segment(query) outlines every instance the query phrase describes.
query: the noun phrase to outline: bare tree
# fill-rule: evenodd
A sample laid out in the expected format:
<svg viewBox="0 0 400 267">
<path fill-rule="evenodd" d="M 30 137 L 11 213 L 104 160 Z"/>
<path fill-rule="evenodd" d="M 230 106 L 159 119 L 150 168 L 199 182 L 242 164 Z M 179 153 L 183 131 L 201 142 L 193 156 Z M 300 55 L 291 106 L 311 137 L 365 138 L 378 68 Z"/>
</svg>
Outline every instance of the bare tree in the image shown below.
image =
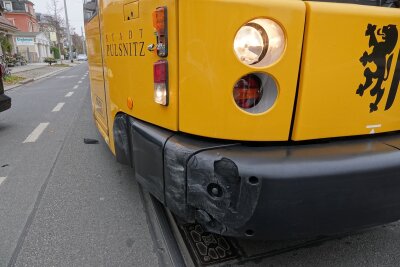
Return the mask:
<svg viewBox="0 0 400 267">
<path fill-rule="evenodd" d="M 75 32 L 74 31 L 72 35 L 71 35 L 73 47 L 75 52 L 78 54 L 82 54 L 84 53 L 83 44 L 83 37 L 79 35 Z"/>
<path fill-rule="evenodd" d="M 62 16 L 61 16 L 63 9 L 62 5 L 60 4 L 59 0 L 47 0 L 49 1 L 47 6 L 49 14 L 51 14 L 51 15 L 47 17 L 48 23 L 54 30 L 56 34 L 57 42 L 61 54 L 64 54 L 62 40 L 64 39 L 65 35 L 64 29 L 63 24 L 64 26 L 64 20 Z"/>
</svg>

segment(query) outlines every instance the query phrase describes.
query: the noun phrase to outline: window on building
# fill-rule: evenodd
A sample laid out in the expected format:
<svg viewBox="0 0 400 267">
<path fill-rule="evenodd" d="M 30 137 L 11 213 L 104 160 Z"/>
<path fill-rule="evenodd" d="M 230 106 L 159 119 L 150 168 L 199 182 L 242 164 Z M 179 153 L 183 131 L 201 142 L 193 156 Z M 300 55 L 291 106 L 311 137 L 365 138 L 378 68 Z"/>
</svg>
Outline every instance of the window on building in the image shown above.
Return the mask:
<svg viewBox="0 0 400 267">
<path fill-rule="evenodd" d="M 3 1 L 4 6 L 5 10 L 10 11 L 14 10 L 12 9 L 12 5 L 11 1 Z"/>
<path fill-rule="evenodd" d="M 28 21 L 28 30 L 29 32 L 33 32 L 33 26 L 31 21 Z"/>
<path fill-rule="evenodd" d="M 13 25 L 15 26 L 15 19 L 13 18 L 8 18 L 8 19 L 12 24 Z"/>
</svg>

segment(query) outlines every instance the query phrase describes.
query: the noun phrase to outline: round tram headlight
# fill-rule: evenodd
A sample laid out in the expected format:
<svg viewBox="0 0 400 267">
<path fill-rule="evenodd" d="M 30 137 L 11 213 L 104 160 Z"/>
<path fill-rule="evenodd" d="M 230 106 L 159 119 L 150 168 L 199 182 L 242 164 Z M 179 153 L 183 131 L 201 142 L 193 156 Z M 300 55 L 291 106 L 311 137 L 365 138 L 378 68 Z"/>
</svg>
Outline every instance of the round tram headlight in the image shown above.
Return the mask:
<svg viewBox="0 0 400 267">
<path fill-rule="evenodd" d="M 236 55 L 241 62 L 247 65 L 258 67 L 265 67 L 274 64 L 282 55 L 286 46 L 286 38 L 283 29 L 275 22 L 269 19 L 260 18 L 251 21 L 242 26 L 237 33 L 234 40 L 234 50 Z"/>
</svg>

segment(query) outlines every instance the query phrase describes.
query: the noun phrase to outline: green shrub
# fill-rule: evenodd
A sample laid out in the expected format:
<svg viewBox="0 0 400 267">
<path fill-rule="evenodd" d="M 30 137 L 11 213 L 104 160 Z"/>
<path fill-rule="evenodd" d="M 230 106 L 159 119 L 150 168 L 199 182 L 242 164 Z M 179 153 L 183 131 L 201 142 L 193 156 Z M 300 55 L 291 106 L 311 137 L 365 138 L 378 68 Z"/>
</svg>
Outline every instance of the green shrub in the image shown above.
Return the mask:
<svg viewBox="0 0 400 267">
<path fill-rule="evenodd" d="M 44 62 L 50 64 L 48 65 L 52 65 L 52 63 L 56 63 L 58 61 L 56 59 L 49 57 L 48 57 L 44 59 Z"/>
<path fill-rule="evenodd" d="M 3 53 L 11 53 L 12 49 L 12 45 L 8 39 L 9 38 L 7 38 L 3 36 L 4 37 L 0 37 L 0 43 Z"/>
<path fill-rule="evenodd" d="M 56 47 L 51 47 L 51 52 L 53 55 L 55 59 L 60 59 L 60 50 Z"/>
</svg>

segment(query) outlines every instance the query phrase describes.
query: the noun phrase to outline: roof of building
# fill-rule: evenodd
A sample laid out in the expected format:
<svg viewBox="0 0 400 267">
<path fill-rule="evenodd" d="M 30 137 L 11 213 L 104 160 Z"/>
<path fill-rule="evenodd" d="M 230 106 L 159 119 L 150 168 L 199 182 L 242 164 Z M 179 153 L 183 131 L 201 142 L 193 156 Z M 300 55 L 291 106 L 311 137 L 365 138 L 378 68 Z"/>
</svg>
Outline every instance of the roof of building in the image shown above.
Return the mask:
<svg viewBox="0 0 400 267">
<path fill-rule="evenodd" d="M 52 19 L 52 16 L 47 14 L 40 13 L 36 13 L 36 18 L 39 23 L 49 23 L 49 19 Z"/>
<path fill-rule="evenodd" d="M 6 30 L 11 32 L 15 32 L 19 31 L 18 28 L 13 25 L 12 24 L 9 20 L 2 16 L 0 16 L 0 31 L 2 30 Z"/>
<path fill-rule="evenodd" d="M 18 11 L 16 12 L 21 11 L 26 12 L 25 5 L 26 3 L 34 5 L 31 1 L 25 0 L 8 0 L 12 2 L 13 11 Z"/>
<path fill-rule="evenodd" d="M 35 37 L 44 33 L 40 32 L 23 32 L 21 31 L 17 33 L 16 32 L 15 36 L 22 37 Z"/>
<path fill-rule="evenodd" d="M 4 11 L 3 3 L 1 1 L 0 3 L 0 30 L 4 30 L 12 32 L 17 32 L 18 30 L 9 20 L 5 18 L 2 14 Z"/>
</svg>

